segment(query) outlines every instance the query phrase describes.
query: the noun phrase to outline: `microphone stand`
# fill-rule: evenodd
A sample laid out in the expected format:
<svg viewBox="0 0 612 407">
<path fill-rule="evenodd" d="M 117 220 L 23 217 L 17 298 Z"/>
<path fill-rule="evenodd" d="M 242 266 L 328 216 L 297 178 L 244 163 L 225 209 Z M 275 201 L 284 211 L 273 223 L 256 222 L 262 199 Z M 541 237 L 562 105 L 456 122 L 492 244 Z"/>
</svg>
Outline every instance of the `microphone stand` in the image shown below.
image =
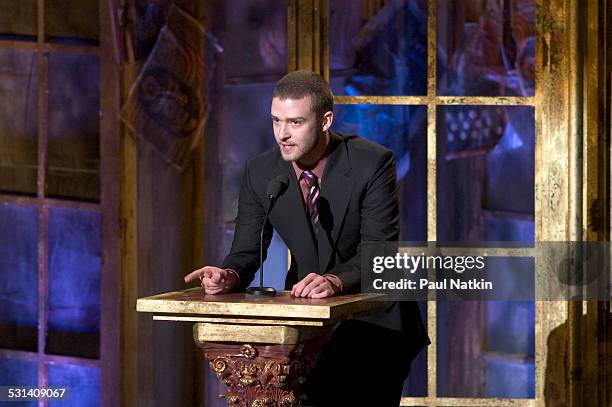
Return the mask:
<svg viewBox="0 0 612 407">
<path fill-rule="evenodd" d="M 260 283 L 259 287 L 250 287 L 246 289 L 246 293 L 250 295 L 263 296 L 276 296 L 276 290 L 272 287 L 263 287 L 264 264 L 263 255 L 263 238 L 265 227 L 269 217 L 269 213 L 276 200 L 276 199 L 273 195 L 269 195 L 270 203 L 266 211 L 260 235 Z"/>
</svg>

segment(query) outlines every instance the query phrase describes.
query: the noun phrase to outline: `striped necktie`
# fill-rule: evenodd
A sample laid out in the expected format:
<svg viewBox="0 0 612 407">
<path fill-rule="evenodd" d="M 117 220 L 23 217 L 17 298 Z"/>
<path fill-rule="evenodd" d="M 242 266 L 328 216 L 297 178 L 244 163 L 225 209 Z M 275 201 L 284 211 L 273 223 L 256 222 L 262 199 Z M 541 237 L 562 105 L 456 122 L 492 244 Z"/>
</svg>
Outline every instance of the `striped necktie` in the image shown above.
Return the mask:
<svg viewBox="0 0 612 407">
<path fill-rule="evenodd" d="M 302 174 L 308 188 L 307 204 L 307 208 L 315 236 L 317 235 L 318 228 L 319 224 L 319 213 L 318 200 L 320 195 L 320 191 L 319 187 L 318 178 L 312 171 L 304 170 Z"/>
</svg>

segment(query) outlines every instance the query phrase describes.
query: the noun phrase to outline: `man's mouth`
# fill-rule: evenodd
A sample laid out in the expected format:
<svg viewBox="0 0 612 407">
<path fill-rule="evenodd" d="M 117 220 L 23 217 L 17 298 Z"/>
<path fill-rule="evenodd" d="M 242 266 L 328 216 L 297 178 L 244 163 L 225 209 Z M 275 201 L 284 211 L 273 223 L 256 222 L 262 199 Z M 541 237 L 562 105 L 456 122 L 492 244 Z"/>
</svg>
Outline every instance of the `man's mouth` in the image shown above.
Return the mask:
<svg viewBox="0 0 612 407">
<path fill-rule="evenodd" d="M 296 145 L 290 144 L 280 143 L 281 149 L 284 151 L 289 151 Z"/>
</svg>

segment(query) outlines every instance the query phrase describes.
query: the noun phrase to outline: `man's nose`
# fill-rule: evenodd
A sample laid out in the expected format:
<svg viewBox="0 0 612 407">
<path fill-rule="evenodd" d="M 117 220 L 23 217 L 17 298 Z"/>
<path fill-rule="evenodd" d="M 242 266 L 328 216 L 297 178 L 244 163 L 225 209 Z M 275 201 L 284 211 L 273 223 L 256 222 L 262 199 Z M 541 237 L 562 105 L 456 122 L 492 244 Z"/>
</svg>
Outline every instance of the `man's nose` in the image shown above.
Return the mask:
<svg viewBox="0 0 612 407">
<path fill-rule="evenodd" d="M 287 126 L 285 123 L 282 123 L 280 127 L 280 131 L 279 135 L 281 140 L 285 140 L 289 138 L 290 136 Z"/>
</svg>

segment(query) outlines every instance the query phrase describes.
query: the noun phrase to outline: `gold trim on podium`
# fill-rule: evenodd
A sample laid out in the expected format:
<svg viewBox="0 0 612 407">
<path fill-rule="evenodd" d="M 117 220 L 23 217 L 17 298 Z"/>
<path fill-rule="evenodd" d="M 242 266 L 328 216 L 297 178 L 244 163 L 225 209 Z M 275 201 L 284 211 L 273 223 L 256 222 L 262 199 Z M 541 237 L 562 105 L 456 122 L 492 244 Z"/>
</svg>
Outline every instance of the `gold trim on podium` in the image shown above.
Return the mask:
<svg viewBox="0 0 612 407">
<path fill-rule="evenodd" d="M 238 325 L 214 323 L 196 323 L 194 326 L 194 339 L 196 343 L 209 342 L 225 342 L 256 343 L 277 344 L 290 345 L 297 344 L 303 341 L 323 334 L 325 330 L 321 328 L 305 327 L 298 327 L 275 325 Z"/>
</svg>

